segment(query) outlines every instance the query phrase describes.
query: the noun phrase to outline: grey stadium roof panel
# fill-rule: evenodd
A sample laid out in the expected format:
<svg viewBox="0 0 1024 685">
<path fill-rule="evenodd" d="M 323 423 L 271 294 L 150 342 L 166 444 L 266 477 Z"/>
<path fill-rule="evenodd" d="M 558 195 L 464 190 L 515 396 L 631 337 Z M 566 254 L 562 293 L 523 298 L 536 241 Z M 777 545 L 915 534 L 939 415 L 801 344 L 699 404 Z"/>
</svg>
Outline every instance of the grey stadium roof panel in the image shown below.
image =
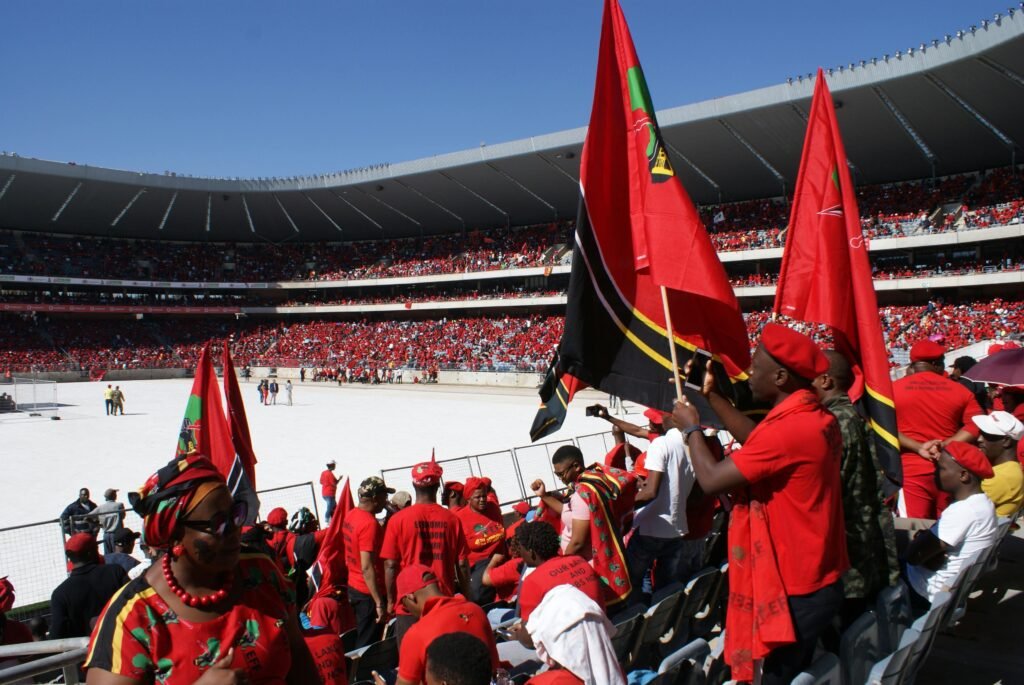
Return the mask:
<svg viewBox="0 0 1024 685">
<path fill-rule="evenodd" d="M 586 131 L 584 127 L 434 157 L 346 172 L 290 179 L 222 180 L 140 173 L 0 155 L 0 228 L 149 239 L 254 242 L 363 240 L 460 231 L 466 229 L 545 222 L 575 216 L 578 204 L 579 157 Z M 980 27 L 916 49 L 833 71 L 829 80 L 846 146 L 857 184 L 880 183 L 999 167 L 1024 159 L 1024 74 L 1024 11 L 1018 10 Z M 689 193 L 699 205 L 788 194 L 795 183 L 813 80 L 806 77 L 765 88 L 658 112 L 659 121 L 676 168 Z"/>
</svg>

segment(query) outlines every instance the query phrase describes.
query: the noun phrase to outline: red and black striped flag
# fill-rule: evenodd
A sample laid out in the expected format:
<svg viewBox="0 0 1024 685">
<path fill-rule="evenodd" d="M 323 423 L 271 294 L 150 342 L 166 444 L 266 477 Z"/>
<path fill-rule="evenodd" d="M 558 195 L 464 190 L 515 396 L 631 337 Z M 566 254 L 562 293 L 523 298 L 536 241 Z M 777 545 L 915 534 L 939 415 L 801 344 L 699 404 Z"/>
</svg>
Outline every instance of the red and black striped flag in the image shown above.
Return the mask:
<svg viewBox="0 0 1024 685">
<path fill-rule="evenodd" d="M 668 410 L 675 396 L 661 288 L 666 287 L 680 364 L 698 347 L 710 351 L 733 378 L 743 377 L 749 363 L 749 344 L 740 309 L 724 269 L 692 203 L 675 172 L 657 124 L 653 104 L 618 0 L 605 0 L 593 109 L 581 159 L 581 202 L 577 224 L 564 332 L 558 355 L 541 392 L 542 404 L 530 436 L 534 441 L 558 429 L 574 390 L 589 385 L 632 401 Z"/>
<path fill-rule="evenodd" d="M 879 461 L 889 480 L 897 486 L 903 481 L 888 355 L 883 337 L 868 255 L 867 241 L 863 234 L 854 190 L 831 96 L 823 74 L 819 68 L 812 102 L 773 311 L 788 317 L 830 326 L 837 351 L 845 355 L 854 366 L 857 382 L 850 392 L 851 400 L 859 403 L 871 429 Z"/>
</svg>

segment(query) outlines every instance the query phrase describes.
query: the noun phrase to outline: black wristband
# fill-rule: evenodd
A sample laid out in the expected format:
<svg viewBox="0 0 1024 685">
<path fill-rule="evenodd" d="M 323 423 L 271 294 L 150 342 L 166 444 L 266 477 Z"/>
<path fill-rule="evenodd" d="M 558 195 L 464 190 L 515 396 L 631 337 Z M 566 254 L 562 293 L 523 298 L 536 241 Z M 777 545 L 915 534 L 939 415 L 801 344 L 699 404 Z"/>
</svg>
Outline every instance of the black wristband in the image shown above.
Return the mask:
<svg viewBox="0 0 1024 685">
<path fill-rule="evenodd" d="M 695 432 L 702 432 L 702 427 L 698 424 L 690 426 L 688 426 L 681 429 L 680 430 L 684 439 L 684 441 L 688 439 L 691 434 Z"/>
</svg>

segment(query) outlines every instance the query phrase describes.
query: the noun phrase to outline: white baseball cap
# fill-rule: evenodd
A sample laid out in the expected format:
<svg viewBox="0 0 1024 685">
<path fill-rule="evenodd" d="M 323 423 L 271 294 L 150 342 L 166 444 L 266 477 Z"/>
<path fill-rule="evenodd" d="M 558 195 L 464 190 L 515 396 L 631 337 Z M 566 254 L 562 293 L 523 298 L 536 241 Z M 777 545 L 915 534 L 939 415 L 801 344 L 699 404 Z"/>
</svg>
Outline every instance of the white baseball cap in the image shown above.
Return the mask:
<svg viewBox="0 0 1024 685">
<path fill-rule="evenodd" d="M 1014 440 L 1020 440 L 1024 435 L 1024 424 L 1007 411 L 995 411 L 988 415 L 980 415 L 972 417 L 972 421 L 976 424 L 981 431 L 989 435 L 1009 437 Z"/>
</svg>

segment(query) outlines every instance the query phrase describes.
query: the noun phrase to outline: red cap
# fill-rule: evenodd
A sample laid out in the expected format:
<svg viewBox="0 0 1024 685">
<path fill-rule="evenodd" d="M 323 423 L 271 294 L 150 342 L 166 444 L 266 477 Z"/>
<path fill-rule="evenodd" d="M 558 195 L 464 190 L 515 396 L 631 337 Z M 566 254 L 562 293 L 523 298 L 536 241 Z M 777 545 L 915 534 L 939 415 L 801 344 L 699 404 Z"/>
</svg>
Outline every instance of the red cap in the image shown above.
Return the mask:
<svg viewBox="0 0 1024 685">
<path fill-rule="evenodd" d="M 444 471 L 436 462 L 435 453 L 432 449 L 431 461 L 417 464 L 412 469 L 411 475 L 414 486 L 431 486 L 439 484 Z"/>
<path fill-rule="evenodd" d="M 95 537 L 88 533 L 78 533 L 68 538 L 65 544 L 65 551 L 69 553 L 73 553 L 81 555 L 90 552 L 98 556 L 98 545 Z"/>
<path fill-rule="evenodd" d="M 994 477 L 994 472 L 990 462 L 982 450 L 975 446 L 964 442 L 952 441 L 942 448 L 948 453 L 958 465 L 967 470 L 980 479 L 988 479 Z"/>
<path fill-rule="evenodd" d="M 929 361 L 938 360 L 943 358 L 946 352 L 945 347 L 930 340 L 920 340 L 911 347 L 910 354 L 910 362 Z"/>
<path fill-rule="evenodd" d="M 515 512 L 525 517 L 529 512 L 532 508 L 528 501 L 522 501 L 515 504 L 512 508 Z"/>
<path fill-rule="evenodd" d="M 266 522 L 273 527 L 286 527 L 288 523 L 287 513 L 282 507 L 278 507 L 271 510 L 266 518 Z"/>
<path fill-rule="evenodd" d="M 444 483 L 445 489 L 450 491 L 459 492 L 460 494 L 464 492 L 464 487 L 462 483 L 457 481 L 448 481 Z"/>
<path fill-rule="evenodd" d="M 649 408 L 644 411 L 643 415 L 648 419 L 650 423 L 661 425 L 663 424 L 665 413 L 653 408 Z"/>
<path fill-rule="evenodd" d="M 829 365 L 827 358 L 815 342 L 809 337 L 785 326 L 769 322 L 763 329 L 761 343 L 765 351 L 778 362 L 797 375 L 806 379 L 811 380 L 828 371 Z"/>
<path fill-rule="evenodd" d="M 633 473 L 640 477 L 645 478 L 649 477 L 649 472 L 645 467 L 646 455 L 647 455 L 646 451 L 640 454 L 635 461 L 633 467 Z"/>
<path fill-rule="evenodd" d="M 5 613 L 11 609 L 15 600 L 15 594 L 13 585 L 6 576 L 0 579 L 0 614 Z"/>
<path fill-rule="evenodd" d="M 468 497 L 472 495 L 473 493 L 482 488 L 489 490 L 492 483 L 490 478 L 484 477 L 479 478 L 475 477 L 471 477 L 466 480 L 463 493 Z"/>
<path fill-rule="evenodd" d="M 396 592 L 399 600 L 404 597 L 415 593 L 432 584 L 437 584 L 437 579 L 431 568 L 421 564 L 412 564 L 402 569 L 399 574 L 396 581 Z"/>
</svg>

